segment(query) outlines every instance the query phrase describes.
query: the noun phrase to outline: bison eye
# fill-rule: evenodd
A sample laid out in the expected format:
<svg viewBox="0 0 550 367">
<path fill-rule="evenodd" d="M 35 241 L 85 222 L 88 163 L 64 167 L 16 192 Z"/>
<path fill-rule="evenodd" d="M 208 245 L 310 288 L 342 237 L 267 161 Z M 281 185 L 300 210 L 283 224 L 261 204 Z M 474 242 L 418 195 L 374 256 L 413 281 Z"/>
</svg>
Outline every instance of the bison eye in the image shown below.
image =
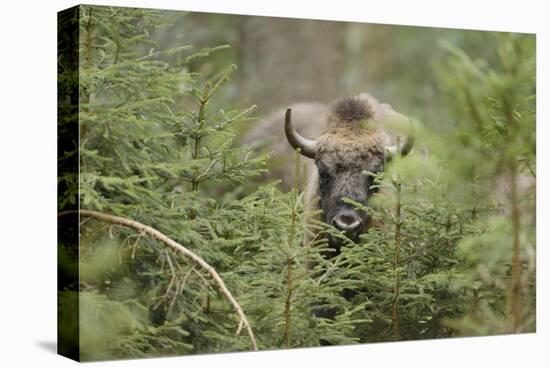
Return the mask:
<svg viewBox="0 0 550 367">
<path fill-rule="evenodd" d="M 329 169 L 326 165 L 321 162 L 319 162 L 317 166 L 319 175 L 319 183 L 322 189 L 323 188 L 327 188 L 328 187 L 330 183 L 332 178 L 331 173 Z"/>
<path fill-rule="evenodd" d="M 328 183 L 329 182 L 331 178 L 330 174 L 328 170 L 319 170 L 319 179 L 321 186 Z"/>
<path fill-rule="evenodd" d="M 328 166 L 324 163 L 322 161 L 318 161 L 317 163 L 318 173 L 319 171 L 319 176 L 330 176 L 330 170 Z"/>
</svg>

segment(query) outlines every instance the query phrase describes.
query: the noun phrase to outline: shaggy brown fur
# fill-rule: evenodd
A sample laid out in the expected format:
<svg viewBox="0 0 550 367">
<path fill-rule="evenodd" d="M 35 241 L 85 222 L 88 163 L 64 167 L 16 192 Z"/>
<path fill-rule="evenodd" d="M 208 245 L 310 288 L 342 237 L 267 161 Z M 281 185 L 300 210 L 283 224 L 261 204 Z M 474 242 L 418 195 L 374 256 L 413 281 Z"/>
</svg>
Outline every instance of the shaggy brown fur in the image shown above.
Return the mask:
<svg viewBox="0 0 550 367">
<path fill-rule="evenodd" d="M 378 171 L 383 166 L 385 155 L 385 147 L 388 143 L 388 136 L 383 130 L 379 129 L 371 119 L 371 107 L 368 99 L 355 97 L 340 99 L 333 104 L 331 111 L 327 116 L 327 130 L 317 140 L 317 151 L 315 161 L 318 162 L 322 161 L 325 165 L 335 166 L 338 172 L 349 171 Z"/>
<path fill-rule="evenodd" d="M 327 130 L 317 138 L 317 149 L 315 157 L 316 171 L 311 179 L 309 190 L 314 190 L 316 195 L 307 194 L 309 199 L 319 195 L 319 208 L 323 210 L 323 219 L 326 223 L 333 224 L 343 213 L 362 224 L 347 235 L 354 241 L 367 224 L 369 219 L 364 211 L 356 211 L 354 207 L 342 199 L 348 198 L 364 205 L 368 205 L 368 199 L 377 190 L 372 189 L 372 177 L 362 173 L 366 171 L 374 173 L 381 172 L 384 168 L 386 147 L 388 143 L 388 135 L 378 127 L 376 121 L 372 121 L 372 107 L 368 98 L 355 97 L 341 99 L 335 102 L 327 116 Z M 331 244 L 338 249 L 340 243 L 332 238 Z"/>
<path fill-rule="evenodd" d="M 335 163 L 343 165 L 354 165 L 358 164 L 363 166 L 365 170 L 371 161 L 383 161 L 387 136 L 382 130 L 374 130 L 370 131 L 359 126 L 344 126 L 338 127 L 331 127 L 322 135 L 317 139 L 318 147 L 317 149 L 316 160 L 329 160 Z"/>
<path fill-rule="evenodd" d="M 301 136 L 317 141 L 315 159 L 305 159 L 307 166 L 306 210 L 310 211 L 322 209 L 322 220 L 330 224 L 342 213 L 348 217 L 352 216 L 361 221 L 361 227 L 348 234 L 354 240 L 366 226 L 370 225 L 366 214 L 345 203 L 343 198 L 348 198 L 365 205 L 376 190 L 372 186 L 372 177 L 362 173 L 366 171 L 374 173 L 383 171 L 386 159 L 387 147 L 395 145 L 395 138 L 387 134 L 384 128 L 385 122 L 391 120 L 406 119 L 389 105 L 381 103 L 369 94 L 363 93 L 356 96 L 339 99 L 329 106 L 319 103 L 299 103 L 291 105 L 292 113 L 292 126 Z M 294 166 L 293 161 L 295 152 L 284 136 L 284 130 L 281 126 L 286 110 L 278 110 L 262 121 L 244 137 L 244 144 L 255 145 L 265 142 L 266 151 L 273 152 L 273 161 L 280 162 L 280 166 L 270 168 L 271 178 L 282 178 L 282 187 L 286 190 L 291 189 L 294 178 Z M 339 244 L 331 238 L 331 246 L 338 248 Z M 303 242 L 308 243 L 309 239 L 306 235 Z"/>
</svg>

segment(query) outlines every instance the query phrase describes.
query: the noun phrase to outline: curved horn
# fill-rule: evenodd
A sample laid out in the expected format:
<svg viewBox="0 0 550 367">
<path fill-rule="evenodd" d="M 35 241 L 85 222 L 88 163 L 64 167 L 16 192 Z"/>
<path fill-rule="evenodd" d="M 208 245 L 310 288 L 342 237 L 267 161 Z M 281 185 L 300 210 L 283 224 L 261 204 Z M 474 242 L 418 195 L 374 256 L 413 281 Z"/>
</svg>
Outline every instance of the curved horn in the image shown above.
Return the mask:
<svg viewBox="0 0 550 367">
<path fill-rule="evenodd" d="M 317 142 L 303 137 L 296 132 L 292 125 L 291 118 L 291 108 L 287 108 L 285 116 L 285 132 L 287 139 L 291 146 L 295 149 L 300 149 L 301 154 L 309 158 L 314 159 L 316 154 L 317 146 Z"/>
<path fill-rule="evenodd" d="M 410 126 L 408 135 L 404 145 L 401 148 L 400 155 L 403 157 L 409 154 L 413 147 L 415 142 L 415 138 L 414 127 L 412 123 L 410 123 Z M 387 146 L 386 149 L 387 159 L 390 160 L 394 157 L 397 152 L 397 146 Z"/>
</svg>

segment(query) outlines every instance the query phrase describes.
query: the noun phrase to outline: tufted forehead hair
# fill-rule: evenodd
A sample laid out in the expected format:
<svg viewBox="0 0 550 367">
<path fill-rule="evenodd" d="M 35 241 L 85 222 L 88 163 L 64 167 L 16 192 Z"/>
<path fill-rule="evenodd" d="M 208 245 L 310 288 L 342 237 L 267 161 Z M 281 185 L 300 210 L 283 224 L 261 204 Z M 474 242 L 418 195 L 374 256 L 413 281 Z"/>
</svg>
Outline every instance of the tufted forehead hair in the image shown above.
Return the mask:
<svg viewBox="0 0 550 367">
<path fill-rule="evenodd" d="M 338 99 L 330 105 L 329 112 L 327 118 L 329 126 L 336 126 L 342 124 L 355 124 L 364 120 L 369 120 L 373 118 L 375 110 L 374 104 L 375 100 L 371 97 L 367 95 L 358 95 L 360 96 L 346 97 Z"/>
</svg>

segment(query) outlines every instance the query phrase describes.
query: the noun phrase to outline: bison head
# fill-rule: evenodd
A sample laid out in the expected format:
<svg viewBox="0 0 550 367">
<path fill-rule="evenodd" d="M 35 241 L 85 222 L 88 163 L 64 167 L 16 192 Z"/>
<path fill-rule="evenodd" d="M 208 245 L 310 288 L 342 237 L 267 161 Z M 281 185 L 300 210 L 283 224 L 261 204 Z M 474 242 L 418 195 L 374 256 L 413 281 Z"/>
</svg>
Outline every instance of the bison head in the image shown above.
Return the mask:
<svg viewBox="0 0 550 367">
<path fill-rule="evenodd" d="M 337 229 L 355 242 L 369 220 L 365 211 L 357 209 L 344 199 L 347 198 L 366 206 L 370 197 L 377 191 L 373 186 L 373 176 L 365 173 L 378 173 L 384 170 L 385 163 L 398 152 L 398 147 L 387 145 L 387 136 L 384 131 L 368 124 L 368 121 L 380 116 L 380 111 L 372 110 L 378 108 L 392 109 L 387 105 L 369 105 L 369 99 L 361 98 L 344 98 L 334 103 L 328 115 L 328 130 L 315 140 L 308 139 L 300 135 L 292 126 L 291 109 L 287 109 L 285 117 L 285 133 L 288 141 L 294 149 L 299 149 L 303 156 L 313 159 L 317 167 L 320 200 L 319 206 L 323 213 L 323 220 Z M 403 156 L 409 153 L 414 143 L 414 135 L 410 134 L 399 153 Z M 342 244 L 339 239 L 332 237 L 328 239 L 332 247 L 338 247 Z"/>
</svg>

